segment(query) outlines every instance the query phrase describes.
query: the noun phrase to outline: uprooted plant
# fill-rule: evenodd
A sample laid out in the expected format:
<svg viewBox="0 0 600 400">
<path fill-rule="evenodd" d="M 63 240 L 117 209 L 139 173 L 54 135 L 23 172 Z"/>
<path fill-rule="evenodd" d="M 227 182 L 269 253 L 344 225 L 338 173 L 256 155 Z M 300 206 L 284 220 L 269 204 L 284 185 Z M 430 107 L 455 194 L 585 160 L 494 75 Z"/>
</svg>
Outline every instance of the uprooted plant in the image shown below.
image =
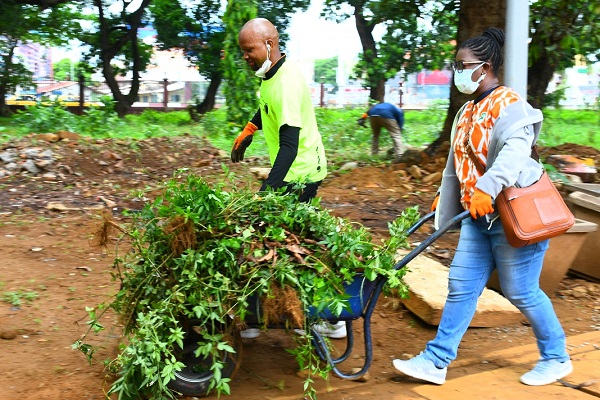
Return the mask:
<svg viewBox="0 0 600 400">
<path fill-rule="evenodd" d="M 140 394 L 153 398 L 172 398 L 176 395 L 170 384 L 184 367 L 181 355 L 191 325 L 194 332 L 195 356 L 209 360 L 208 367 L 212 373 L 208 390 L 229 394 L 229 378 L 220 373 L 224 366 L 223 353 L 234 353 L 233 337 L 244 327 L 246 319 L 252 312 L 251 304 L 255 298 L 261 299 L 262 311 L 259 321 L 265 329 L 273 325 L 308 328 L 315 320 L 308 311 L 328 309 L 337 316 L 349 305 L 343 286 L 360 273 L 369 281 L 383 275 L 388 290 L 394 288 L 403 297 L 407 292 L 402 280 L 405 270 L 394 270 L 396 250 L 406 246 L 406 230 L 419 218 L 416 207 L 406 209 L 399 218 L 389 224 L 390 238 L 377 244 L 364 226 L 331 215 L 315 200 L 310 204 L 298 203 L 295 196 L 271 192 L 258 193 L 245 189 L 225 189 L 223 183 L 210 186 L 200 176 L 175 177 L 166 183 L 164 194 L 148 205 L 125 226 L 106 220 L 105 227 L 116 227 L 128 240 L 128 249 L 118 251 L 114 262 L 115 276 L 120 282 L 120 290 L 110 302 L 88 309 L 90 332 L 104 329 L 99 321 L 100 313 L 110 308 L 116 312 L 124 326 L 124 335 L 120 353 L 107 364 L 118 375 L 109 392 L 119 394 L 120 399 L 140 398 Z M 305 387 L 306 397 L 317 398 L 311 383 L 313 375 L 327 378 L 328 368 L 315 357 L 310 340 L 300 337 L 294 353 L 301 367 L 309 372 Z M 95 349 L 86 343 L 87 334 L 73 345 L 92 359 Z"/>
</svg>

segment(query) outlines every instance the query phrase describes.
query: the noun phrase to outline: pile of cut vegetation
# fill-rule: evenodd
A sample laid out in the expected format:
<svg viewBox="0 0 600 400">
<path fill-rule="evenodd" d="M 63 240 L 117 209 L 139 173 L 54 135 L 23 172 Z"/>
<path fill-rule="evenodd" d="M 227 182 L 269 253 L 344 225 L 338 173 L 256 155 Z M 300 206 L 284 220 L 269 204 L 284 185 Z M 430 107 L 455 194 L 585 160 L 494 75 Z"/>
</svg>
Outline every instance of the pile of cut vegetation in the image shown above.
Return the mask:
<svg viewBox="0 0 600 400">
<path fill-rule="evenodd" d="M 105 244 L 110 235 L 110 228 L 117 228 L 128 241 L 114 262 L 115 276 L 122 286 L 112 301 L 89 309 L 91 330 L 102 330 L 98 320 L 101 312 L 111 308 L 118 314 L 124 326 L 124 338 L 121 352 L 108 364 L 119 376 L 110 390 L 124 398 L 139 398 L 140 394 L 153 398 L 174 397 L 173 382 L 181 371 L 188 367 L 180 354 L 188 346 L 190 334 L 194 337 L 194 356 L 209 360 L 210 380 L 207 389 L 229 394 L 226 358 L 223 353 L 235 353 L 235 338 L 246 327 L 245 321 L 252 312 L 253 299 L 261 299 L 262 313 L 259 320 L 264 330 L 273 325 L 307 329 L 317 318 L 309 310 L 328 310 L 337 317 L 348 307 L 348 297 L 343 288 L 360 274 L 367 280 L 386 277 L 386 290 L 394 289 L 401 295 L 407 294 L 401 278 L 406 271 L 394 269 L 396 250 L 406 246 L 406 231 L 418 218 L 417 208 L 410 208 L 389 225 L 390 239 L 376 244 L 365 226 L 332 215 L 315 200 L 310 204 L 298 203 L 296 196 L 272 192 L 259 193 L 237 188 L 225 190 L 225 183 L 210 185 L 197 175 L 177 176 L 165 184 L 164 194 L 132 217 L 132 222 L 123 227 L 107 219 L 95 238 Z M 292 351 L 303 368 L 326 378 L 328 369 L 314 357 L 310 336 L 295 335 L 298 348 Z M 85 343 L 85 337 L 75 344 L 91 359 L 95 349 Z"/>
</svg>

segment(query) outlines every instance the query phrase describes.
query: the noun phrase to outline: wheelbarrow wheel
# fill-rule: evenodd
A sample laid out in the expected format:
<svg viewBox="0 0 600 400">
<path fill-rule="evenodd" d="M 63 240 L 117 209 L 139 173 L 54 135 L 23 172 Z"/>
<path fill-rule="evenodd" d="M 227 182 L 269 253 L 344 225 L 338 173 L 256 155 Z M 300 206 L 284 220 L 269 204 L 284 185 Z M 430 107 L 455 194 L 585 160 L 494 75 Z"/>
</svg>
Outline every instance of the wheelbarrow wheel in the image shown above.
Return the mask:
<svg viewBox="0 0 600 400">
<path fill-rule="evenodd" d="M 211 371 L 212 362 L 212 358 L 207 358 L 201 355 L 198 358 L 195 354 L 198 347 L 198 340 L 201 336 L 191 328 L 184 342 L 184 348 L 178 357 L 178 361 L 181 361 L 186 366 L 180 371 L 175 372 L 175 378 L 168 383 L 170 389 L 179 394 L 186 396 L 204 397 L 208 395 L 211 380 L 215 374 Z M 232 378 L 238 370 L 241 364 L 243 347 L 241 338 L 238 331 L 229 336 L 229 342 L 236 352 L 232 353 L 225 351 L 221 351 L 221 359 L 223 366 L 221 373 L 221 378 Z"/>
</svg>

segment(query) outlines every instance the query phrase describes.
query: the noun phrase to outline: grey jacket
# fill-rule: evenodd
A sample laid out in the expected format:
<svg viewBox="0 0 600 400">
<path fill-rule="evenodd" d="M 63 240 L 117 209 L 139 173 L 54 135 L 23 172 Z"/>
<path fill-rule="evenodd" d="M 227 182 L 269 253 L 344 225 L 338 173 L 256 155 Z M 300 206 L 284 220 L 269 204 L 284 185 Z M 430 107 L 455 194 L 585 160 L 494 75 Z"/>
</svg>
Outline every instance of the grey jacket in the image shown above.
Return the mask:
<svg viewBox="0 0 600 400">
<path fill-rule="evenodd" d="M 511 186 L 526 187 L 536 182 L 544 172 L 542 164 L 530 157 L 532 147 L 537 141 L 541 128 L 543 117 L 542 112 L 534 108 L 525 101 L 521 100 L 507 106 L 501 113 L 495 123 L 488 148 L 486 171 L 477 181 L 476 188 L 491 195 L 493 199 L 505 188 Z M 455 172 L 453 147 L 451 147 L 446 166 L 443 172 L 441 185 L 438 191 L 440 198 L 437 206 L 434 225 L 437 229 L 450 219 L 465 210 L 460 201 L 460 184 Z M 451 139 L 452 144 L 456 131 L 456 125 L 466 103 L 457 114 L 452 128 Z M 490 220 L 496 217 L 496 212 L 488 216 Z"/>
</svg>

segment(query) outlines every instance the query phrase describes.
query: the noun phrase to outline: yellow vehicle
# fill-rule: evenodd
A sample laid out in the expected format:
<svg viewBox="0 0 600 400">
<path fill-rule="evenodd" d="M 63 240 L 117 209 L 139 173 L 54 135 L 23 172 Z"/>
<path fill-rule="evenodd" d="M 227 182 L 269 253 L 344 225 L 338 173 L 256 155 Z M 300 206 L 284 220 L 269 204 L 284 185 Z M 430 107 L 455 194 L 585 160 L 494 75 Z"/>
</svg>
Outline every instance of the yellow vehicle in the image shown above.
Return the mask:
<svg viewBox="0 0 600 400">
<path fill-rule="evenodd" d="M 10 97 L 6 100 L 6 105 L 29 106 L 33 106 L 38 104 L 51 105 L 55 102 L 58 102 L 61 106 L 70 107 L 79 107 L 79 100 L 77 97 L 65 95 L 53 99 L 49 98 L 42 98 L 39 102 L 35 95 L 21 95 L 14 95 Z M 105 105 L 101 102 L 92 102 L 84 101 L 84 107 L 99 106 Z"/>
<path fill-rule="evenodd" d="M 79 105 L 79 98 L 71 95 L 61 95 L 63 96 L 59 96 L 58 101 L 60 104 L 69 107 L 78 107 Z M 100 102 L 94 102 L 84 101 L 83 105 L 84 107 L 97 106 L 103 106 L 104 104 Z"/>
<path fill-rule="evenodd" d="M 10 97 L 6 100 L 6 104 L 9 105 L 15 105 L 28 106 L 35 105 L 37 104 L 37 100 L 35 95 L 28 95 L 22 94 L 20 95 L 14 95 Z"/>
</svg>

